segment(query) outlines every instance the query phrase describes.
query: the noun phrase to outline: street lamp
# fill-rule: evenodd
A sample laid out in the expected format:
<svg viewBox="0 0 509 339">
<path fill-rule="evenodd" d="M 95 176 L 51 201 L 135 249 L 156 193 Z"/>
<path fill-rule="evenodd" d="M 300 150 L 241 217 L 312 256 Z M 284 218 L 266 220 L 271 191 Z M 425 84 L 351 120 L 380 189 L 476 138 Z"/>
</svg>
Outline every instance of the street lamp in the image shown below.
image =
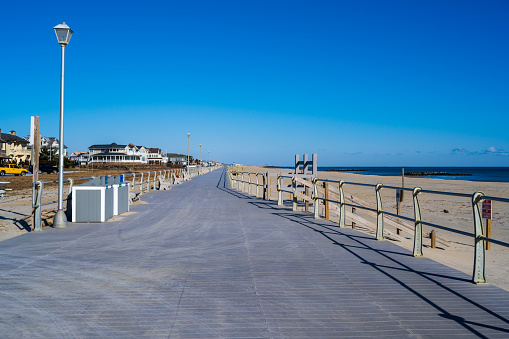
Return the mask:
<svg viewBox="0 0 509 339">
<path fill-rule="evenodd" d="M 202 144 L 199 144 L 200 148 L 200 166 L 202 166 L 202 161 L 201 150 Z"/>
<path fill-rule="evenodd" d="M 63 211 L 63 174 L 64 152 L 64 75 L 65 53 L 65 47 L 69 42 L 73 32 L 64 22 L 54 27 L 58 43 L 61 45 L 61 71 L 60 94 L 60 116 L 59 139 L 59 172 L 58 203 L 58 210 L 54 218 L 53 228 L 67 228 L 67 219 L 65 214 Z"/>
<path fill-rule="evenodd" d="M 191 134 L 189 133 L 187 133 L 188 141 L 188 150 L 187 154 L 188 152 L 187 157 L 187 172 L 189 175 L 189 139 Z"/>
</svg>

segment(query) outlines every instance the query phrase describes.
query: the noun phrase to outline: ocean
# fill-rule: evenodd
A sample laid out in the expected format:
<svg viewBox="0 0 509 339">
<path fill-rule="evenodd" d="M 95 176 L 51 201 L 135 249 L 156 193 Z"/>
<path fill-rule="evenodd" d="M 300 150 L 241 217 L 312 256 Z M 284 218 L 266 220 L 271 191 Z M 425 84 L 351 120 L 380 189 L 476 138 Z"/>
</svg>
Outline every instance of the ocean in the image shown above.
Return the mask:
<svg viewBox="0 0 509 339">
<path fill-rule="evenodd" d="M 413 172 L 414 173 L 420 173 L 419 177 L 453 180 L 462 180 L 488 182 L 509 182 L 509 167 L 404 167 L 405 173 Z M 402 167 L 344 167 L 339 166 L 335 167 L 318 167 L 318 171 L 324 171 L 336 169 L 342 170 L 347 173 L 354 173 L 366 175 L 391 176 L 401 176 L 402 171 Z M 405 175 L 409 177 L 415 177 L 412 175 Z"/>
</svg>

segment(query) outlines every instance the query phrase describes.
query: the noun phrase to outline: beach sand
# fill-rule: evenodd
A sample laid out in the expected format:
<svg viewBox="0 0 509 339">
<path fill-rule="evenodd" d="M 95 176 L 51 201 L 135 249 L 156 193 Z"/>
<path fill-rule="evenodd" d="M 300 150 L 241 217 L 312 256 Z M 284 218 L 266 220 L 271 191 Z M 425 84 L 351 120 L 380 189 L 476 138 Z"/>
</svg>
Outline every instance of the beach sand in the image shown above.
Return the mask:
<svg viewBox="0 0 509 339">
<path fill-rule="evenodd" d="M 422 193 L 418 196 L 423 221 L 467 232 L 474 233 L 473 214 L 471 198 L 459 197 Z M 423 255 L 472 276 L 474 255 L 474 238 L 423 225 L 423 234 L 427 235 L 434 229 L 438 238 L 436 248 L 431 248 L 431 239 L 426 235 L 423 239 Z M 420 187 L 424 190 L 443 191 L 471 194 L 480 191 L 489 196 L 509 198 L 509 183 L 489 182 L 476 182 L 464 180 L 448 180 L 425 178 L 420 177 L 416 178 L 405 177 L 405 188 Z M 509 290 L 509 248 L 491 243 L 491 249 L 486 252 L 486 276 L 488 283 Z M 401 176 L 380 176 L 338 172 L 319 172 L 318 178 L 340 181 L 371 184 L 381 183 L 387 186 L 402 186 Z M 497 202 L 493 201 L 493 217 L 491 229 L 491 238 L 509 243 L 509 203 Z M 367 203 L 371 208 L 376 208 L 375 188 L 345 184 L 343 188 L 345 197 L 348 201 L 352 197 L 358 202 Z M 386 240 L 413 251 L 413 222 L 404 221 L 401 228 L 403 232 L 401 237 L 386 235 Z M 355 229 L 375 236 L 376 219 L 357 208 L 355 213 L 366 221 L 366 225 L 358 222 Z M 396 214 L 396 190 L 386 188 L 381 190 L 383 210 Z M 414 219 L 412 193 L 406 190 L 401 209 L 401 215 Z M 291 173 L 291 169 L 280 169 L 251 166 L 238 166 L 238 170 L 260 173 L 272 172 L 277 173 Z M 397 233 L 393 223 L 389 223 L 386 216 L 384 228 L 392 234 Z M 351 207 L 346 207 L 346 225 L 351 228 Z M 331 222 L 338 223 L 338 216 L 331 210 Z M 285 203 L 290 208 L 289 194 L 284 194 Z M 271 200 L 277 200 L 276 190 L 272 189 Z M 337 184 L 329 183 L 331 189 L 338 188 Z M 285 184 L 289 184 L 291 179 L 286 179 Z M 252 182 L 257 182 L 252 175 Z"/>
</svg>

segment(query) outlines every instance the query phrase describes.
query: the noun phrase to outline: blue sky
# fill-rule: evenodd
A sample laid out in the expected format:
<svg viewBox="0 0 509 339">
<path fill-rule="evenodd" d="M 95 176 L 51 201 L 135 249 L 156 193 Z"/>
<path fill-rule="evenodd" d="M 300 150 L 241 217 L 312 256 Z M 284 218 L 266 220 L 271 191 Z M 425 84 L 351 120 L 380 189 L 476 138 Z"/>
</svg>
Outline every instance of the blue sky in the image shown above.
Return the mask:
<svg viewBox="0 0 509 339">
<path fill-rule="evenodd" d="M 294 154 L 317 153 L 320 166 L 509 166 L 509 36 L 509 1 L 367 1 L 147 1 L 3 1 L 0 13 L 1 72 L 0 93 L 0 127 L 4 133 L 14 129 L 21 136 L 29 135 L 31 115 L 40 115 L 42 136 L 58 136 L 60 69 L 60 49 L 52 27 L 64 21 L 75 31 L 66 51 L 65 120 L 65 143 L 71 151 L 84 151 L 92 144 L 116 142 L 120 144 L 132 143 L 179 153 L 187 153 L 187 133 L 191 132 L 190 151 L 197 158 L 202 143 L 202 158 L 207 159 L 209 150 L 216 160 L 249 164 L 291 165 Z"/>
</svg>

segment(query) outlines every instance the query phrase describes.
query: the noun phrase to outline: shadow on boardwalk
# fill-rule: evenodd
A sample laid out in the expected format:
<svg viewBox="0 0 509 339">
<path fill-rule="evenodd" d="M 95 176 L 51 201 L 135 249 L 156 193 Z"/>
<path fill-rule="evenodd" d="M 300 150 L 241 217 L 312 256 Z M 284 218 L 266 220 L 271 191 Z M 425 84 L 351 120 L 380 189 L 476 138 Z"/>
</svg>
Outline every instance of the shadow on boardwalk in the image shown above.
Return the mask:
<svg viewBox="0 0 509 339">
<path fill-rule="evenodd" d="M 476 286 L 471 283 L 471 278 L 462 273 L 435 263 L 431 265 L 417 265 L 422 269 L 415 269 L 413 264 L 419 261 L 430 261 L 424 258 L 414 258 L 412 254 L 406 250 L 383 242 L 378 242 L 374 238 L 349 229 L 341 229 L 332 223 L 321 220 L 317 221 L 311 213 L 288 211 L 287 207 L 278 206 L 275 201 L 267 201 L 257 198 L 227 187 L 224 177 L 221 177 L 217 187 L 242 199 L 250 199 L 249 204 L 263 210 L 273 211 L 271 214 L 313 231 L 358 259 L 359 265 L 364 265 L 390 279 L 393 283 L 388 288 L 395 290 L 399 289 L 407 291 L 415 301 L 410 301 L 409 305 L 401 305 L 405 307 L 414 308 L 421 303 L 427 304 L 438 317 L 452 321 L 475 336 L 486 337 L 481 329 L 488 329 L 491 333 L 502 337 L 509 336 L 509 321 L 506 316 L 508 308 L 502 306 L 504 316 L 484 305 L 483 291 L 487 286 Z M 459 301 L 464 305 L 469 317 L 464 317 L 448 310 L 448 305 L 443 303 L 443 299 L 450 300 L 457 300 L 450 303 L 454 305 Z M 487 317 L 496 319 L 496 325 L 481 322 Z M 507 293 L 495 287 L 490 287 L 495 291 L 507 298 Z M 436 266 L 441 266 L 443 274 L 435 273 Z M 457 282 L 465 285 L 458 289 L 458 283 L 450 286 L 449 282 Z M 406 273 L 407 279 L 403 279 L 400 275 L 392 272 Z M 415 284 L 416 278 L 427 283 Z M 387 286 L 383 286 L 380 291 L 382 294 Z M 433 290 L 432 295 L 428 296 L 429 289 Z M 367 268 L 359 266 L 359 271 Z M 478 321 L 466 319 L 468 318 L 479 319 Z"/>
</svg>

